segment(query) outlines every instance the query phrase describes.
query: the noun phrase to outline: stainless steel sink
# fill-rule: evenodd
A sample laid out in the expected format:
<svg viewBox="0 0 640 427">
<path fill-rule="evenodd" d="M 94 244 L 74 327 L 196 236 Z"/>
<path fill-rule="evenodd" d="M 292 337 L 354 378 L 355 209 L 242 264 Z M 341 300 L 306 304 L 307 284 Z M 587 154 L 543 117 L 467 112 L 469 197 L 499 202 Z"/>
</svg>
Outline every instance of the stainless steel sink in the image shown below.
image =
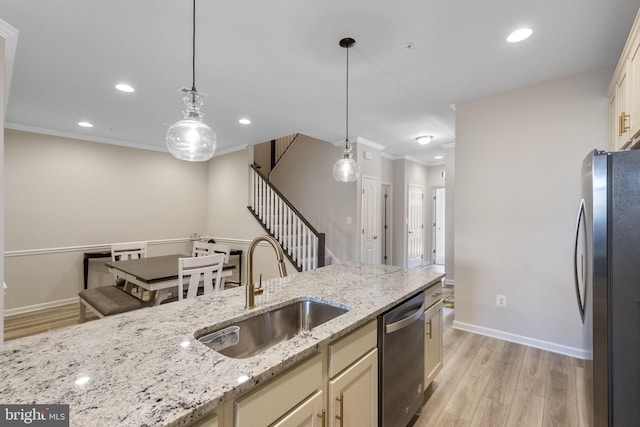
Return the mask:
<svg viewBox="0 0 640 427">
<path fill-rule="evenodd" d="M 253 356 L 279 343 L 292 338 L 304 332 L 310 331 L 314 328 L 348 311 L 348 309 L 334 305 L 309 299 L 302 299 L 278 308 L 243 320 L 226 327 L 196 338 L 202 343 L 214 350 L 228 357 L 241 359 Z"/>
</svg>

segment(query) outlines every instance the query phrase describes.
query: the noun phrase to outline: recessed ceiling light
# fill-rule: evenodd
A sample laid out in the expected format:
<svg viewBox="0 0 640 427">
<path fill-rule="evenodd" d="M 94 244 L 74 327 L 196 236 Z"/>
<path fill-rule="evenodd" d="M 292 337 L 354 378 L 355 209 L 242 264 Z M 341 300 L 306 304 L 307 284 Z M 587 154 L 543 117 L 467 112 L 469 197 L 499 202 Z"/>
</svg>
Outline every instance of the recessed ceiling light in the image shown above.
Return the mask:
<svg viewBox="0 0 640 427">
<path fill-rule="evenodd" d="M 134 92 L 135 90 L 133 87 L 125 83 L 122 83 L 115 85 L 116 86 L 114 87 L 120 91 L 130 93 L 130 92 Z"/>
<path fill-rule="evenodd" d="M 252 122 L 248 119 L 246 118 L 242 118 L 237 121 L 241 124 L 247 125 L 251 123 Z"/>
<path fill-rule="evenodd" d="M 89 128 L 93 127 L 93 124 L 89 122 L 83 121 L 81 121 L 77 123 L 79 126 Z"/>
<path fill-rule="evenodd" d="M 424 135 L 415 138 L 418 143 L 422 145 L 426 145 L 430 143 L 433 138 L 433 136 L 431 135 Z"/>
<path fill-rule="evenodd" d="M 439 160 L 443 158 L 443 156 L 439 155 L 434 157 L 435 160 Z"/>
<path fill-rule="evenodd" d="M 526 39 L 532 35 L 532 30 L 528 28 L 521 28 L 514 31 L 507 37 L 507 41 L 511 43 L 514 43 L 522 41 Z"/>
</svg>

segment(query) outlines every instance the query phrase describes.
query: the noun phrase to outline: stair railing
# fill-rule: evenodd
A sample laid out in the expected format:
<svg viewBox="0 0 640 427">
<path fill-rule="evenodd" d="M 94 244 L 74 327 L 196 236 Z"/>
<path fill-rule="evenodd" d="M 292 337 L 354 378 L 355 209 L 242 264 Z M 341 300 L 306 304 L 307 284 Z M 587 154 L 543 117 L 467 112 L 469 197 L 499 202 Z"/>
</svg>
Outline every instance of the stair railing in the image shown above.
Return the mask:
<svg viewBox="0 0 640 427">
<path fill-rule="evenodd" d="M 250 206 L 247 207 L 268 233 L 275 238 L 282 247 L 285 254 L 298 271 L 305 271 L 312 270 L 325 265 L 325 234 L 317 231 L 267 179 L 255 166 L 251 164 L 250 173 Z"/>
</svg>

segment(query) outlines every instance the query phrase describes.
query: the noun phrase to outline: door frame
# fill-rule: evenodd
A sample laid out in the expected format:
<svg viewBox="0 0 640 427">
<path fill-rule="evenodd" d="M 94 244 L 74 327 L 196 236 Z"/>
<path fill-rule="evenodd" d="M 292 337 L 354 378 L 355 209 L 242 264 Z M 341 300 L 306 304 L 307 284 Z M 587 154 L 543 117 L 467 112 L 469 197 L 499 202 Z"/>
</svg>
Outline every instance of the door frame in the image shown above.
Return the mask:
<svg viewBox="0 0 640 427">
<path fill-rule="evenodd" d="M 431 232 L 432 236 L 431 241 L 431 255 L 430 260 L 431 264 L 436 264 L 436 251 L 437 217 L 437 195 L 436 197 L 437 190 L 443 190 L 445 195 L 445 201 L 446 199 L 446 188 L 443 186 L 434 186 L 432 189 L 433 204 L 432 205 L 432 222 Z M 445 218 L 442 219 L 445 220 L 445 225 L 444 229 L 446 230 L 446 204 L 444 208 Z M 445 250 L 443 256 L 446 263 L 446 238 L 445 241 Z M 445 265 L 443 263 L 437 265 Z"/>
<path fill-rule="evenodd" d="M 382 264 L 391 265 L 393 264 L 393 191 L 393 185 L 391 182 L 381 181 L 380 186 L 380 190 L 381 199 L 380 197 L 381 213 L 385 214 L 385 195 L 387 200 L 386 207 L 386 215 L 387 219 L 386 224 L 381 220 L 380 230 L 381 234 L 385 238 L 381 239 L 381 246 L 380 260 Z M 387 260 L 384 259 L 386 247 Z M 384 190 L 385 188 L 389 190 L 385 194 Z M 384 229 L 384 225 L 388 226 L 386 230 Z M 381 219 L 384 218 L 381 214 Z M 384 246 L 382 243 L 384 240 Z"/>
</svg>

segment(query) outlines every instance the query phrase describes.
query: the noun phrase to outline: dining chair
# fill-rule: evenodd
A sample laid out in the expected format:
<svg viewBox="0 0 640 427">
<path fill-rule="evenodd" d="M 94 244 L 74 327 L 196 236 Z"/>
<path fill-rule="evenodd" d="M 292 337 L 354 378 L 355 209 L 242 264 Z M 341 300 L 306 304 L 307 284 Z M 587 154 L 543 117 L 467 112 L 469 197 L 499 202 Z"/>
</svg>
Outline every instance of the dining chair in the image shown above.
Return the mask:
<svg viewBox="0 0 640 427">
<path fill-rule="evenodd" d="M 205 256 L 210 255 L 211 253 L 211 248 L 209 243 L 201 241 L 194 241 L 193 244 L 192 253 L 192 257 Z"/>
<path fill-rule="evenodd" d="M 178 265 L 178 300 L 181 300 L 185 297 L 184 293 L 185 279 L 189 279 L 186 292 L 186 298 L 195 298 L 198 294 L 198 288 L 202 282 L 203 292 L 205 295 L 214 291 L 214 279 L 215 281 L 215 290 L 221 290 L 221 276 L 224 263 L 224 254 L 216 254 L 203 256 L 186 258 L 179 258 Z"/>
<path fill-rule="evenodd" d="M 194 241 L 193 245 L 192 254 L 193 257 L 203 256 L 215 254 L 224 254 L 224 265 L 229 263 L 230 252 L 231 248 L 227 245 L 215 243 L 199 241 Z M 233 268 L 230 268 L 223 271 L 220 283 L 220 289 L 224 289 L 226 277 L 233 275 L 231 270 L 236 267 L 234 265 Z"/>
<path fill-rule="evenodd" d="M 111 245 L 111 259 L 114 263 L 116 261 L 127 260 L 145 258 L 147 251 L 147 242 L 130 242 L 126 243 L 117 243 Z M 125 291 L 130 292 L 133 286 L 131 283 L 125 281 L 124 279 L 114 275 L 114 284 L 119 287 L 124 288 Z"/>
<path fill-rule="evenodd" d="M 229 261 L 231 248 L 227 245 L 216 243 L 209 243 L 212 253 L 224 254 L 225 258 L 224 263 L 228 265 Z M 224 289 L 226 277 L 232 276 L 232 270 L 235 269 L 235 265 L 227 267 L 226 271 L 225 269 L 222 274 L 221 285 L 221 289 Z"/>
</svg>

